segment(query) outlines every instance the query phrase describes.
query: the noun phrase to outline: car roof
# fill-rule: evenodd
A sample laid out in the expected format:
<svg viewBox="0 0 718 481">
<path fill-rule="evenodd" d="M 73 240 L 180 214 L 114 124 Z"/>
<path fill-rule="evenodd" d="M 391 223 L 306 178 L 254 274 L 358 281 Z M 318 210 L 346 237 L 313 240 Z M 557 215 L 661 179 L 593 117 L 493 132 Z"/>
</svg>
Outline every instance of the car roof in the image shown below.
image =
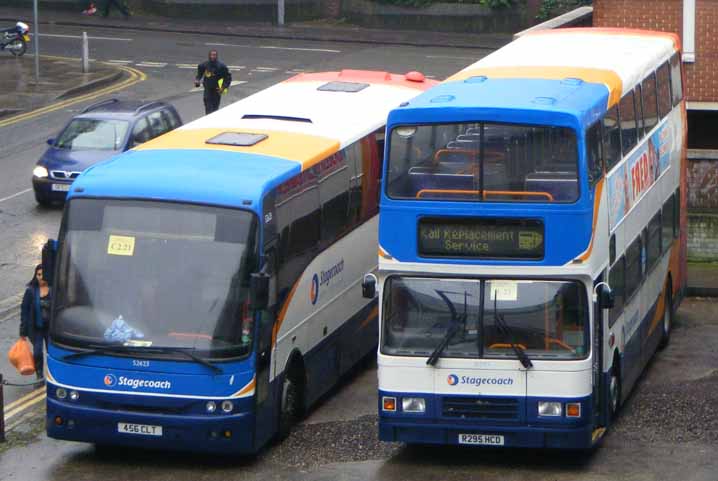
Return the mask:
<svg viewBox="0 0 718 481">
<path fill-rule="evenodd" d="M 130 120 L 141 116 L 147 113 L 162 109 L 172 108 L 170 104 L 159 101 L 117 100 L 119 99 L 108 99 L 103 101 L 93 104 L 85 108 L 76 118 L 113 119 L 117 119 Z"/>
</svg>

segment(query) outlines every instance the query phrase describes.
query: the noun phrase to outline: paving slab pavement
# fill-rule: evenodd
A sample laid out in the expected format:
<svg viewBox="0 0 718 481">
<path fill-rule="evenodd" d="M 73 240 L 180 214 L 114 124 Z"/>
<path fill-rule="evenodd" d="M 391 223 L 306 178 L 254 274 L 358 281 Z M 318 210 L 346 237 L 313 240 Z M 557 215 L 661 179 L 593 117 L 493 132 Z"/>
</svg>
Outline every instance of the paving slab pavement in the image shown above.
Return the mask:
<svg viewBox="0 0 718 481">
<path fill-rule="evenodd" d="M 80 61 L 67 58 L 40 56 L 40 82 L 35 82 L 34 57 L 29 54 L 19 57 L 0 55 L 0 119 L 20 113 L 46 106 L 57 100 L 61 100 L 88 93 L 107 86 L 122 79 L 125 74 L 119 67 L 101 63 L 91 62 L 89 73 L 82 73 Z"/>
<path fill-rule="evenodd" d="M 473 34 L 404 30 L 389 30 L 368 28 L 342 23 L 326 21 L 319 21 L 291 23 L 281 27 L 267 23 L 227 21 L 212 19 L 204 19 L 134 15 L 128 19 L 118 17 L 84 16 L 77 12 L 43 6 L 40 12 L 40 23 L 83 27 L 87 26 L 129 30 L 134 29 L 184 33 L 207 34 L 231 37 L 303 40 L 441 47 L 470 48 L 483 48 L 494 50 L 510 42 L 513 36 L 509 34 Z M 28 8 L 8 7 L 0 7 L 0 22 L 11 24 L 21 18 L 27 21 L 32 19 L 32 10 Z"/>
</svg>

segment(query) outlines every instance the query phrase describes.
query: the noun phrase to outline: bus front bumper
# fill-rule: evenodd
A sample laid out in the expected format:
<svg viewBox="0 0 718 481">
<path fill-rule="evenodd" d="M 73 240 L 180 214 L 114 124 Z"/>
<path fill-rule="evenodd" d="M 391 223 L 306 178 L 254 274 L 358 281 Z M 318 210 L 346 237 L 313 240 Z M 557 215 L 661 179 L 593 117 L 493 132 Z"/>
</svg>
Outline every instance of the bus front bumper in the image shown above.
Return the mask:
<svg viewBox="0 0 718 481">
<path fill-rule="evenodd" d="M 455 445 L 466 444 L 459 442 L 461 435 L 468 435 L 468 442 L 487 439 L 493 444 L 479 444 L 480 447 L 552 448 L 565 449 L 585 449 L 593 446 L 591 426 L 584 426 L 560 428 L 536 427 L 532 426 L 466 425 L 461 426 L 418 421 L 406 422 L 380 417 L 379 424 L 379 437 L 380 441 L 401 442 L 409 444 L 426 444 Z M 500 438 L 503 444 L 495 444 Z M 478 437 L 471 435 L 486 435 Z"/>
<path fill-rule="evenodd" d="M 240 454 L 250 454 L 255 452 L 253 435 L 254 429 L 254 416 L 251 412 L 228 415 L 201 416 L 192 414 L 182 415 L 171 415 L 110 410 L 100 409 L 96 407 L 79 405 L 48 398 L 47 403 L 47 434 L 51 438 L 107 445 L 213 453 Z M 139 434 L 130 434 L 119 431 L 119 423 L 156 427 L 161 425 L 161 435 Z M 142 431 L 159 433 L 158 429 L 143 428 Z"/>
</svg>

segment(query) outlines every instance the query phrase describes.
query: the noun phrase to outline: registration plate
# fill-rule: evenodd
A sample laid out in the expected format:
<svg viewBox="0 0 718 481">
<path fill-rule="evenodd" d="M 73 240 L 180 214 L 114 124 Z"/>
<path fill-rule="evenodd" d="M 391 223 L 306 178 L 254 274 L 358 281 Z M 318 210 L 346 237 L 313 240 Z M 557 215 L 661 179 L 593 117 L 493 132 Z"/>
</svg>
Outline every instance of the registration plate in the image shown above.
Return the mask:
<svg viewBox="0 0 718 481">
<path fill-rule="evenodd" d="M 68 192 L 70 189 L 71 184 L 52 184 L 51 188 L 53 192 L 54 191 L 64 192 Z"/>
<path fill-rule="evenodd" d="M 477 445 L 500 446 L 504 445 L 504 435 L 482 434 L 467 434 L 463 433 L 458 435 L 458 440 L 459 444 Z"/>
<path fill-rule="evenodd" d="M 120 422 L 118 425 L 118 432 L 122 433 L 131 434 L 151 436 L 162 436 L 162 426 L 146 425 L 140 424 L 124 423 Z"/>
</svg>

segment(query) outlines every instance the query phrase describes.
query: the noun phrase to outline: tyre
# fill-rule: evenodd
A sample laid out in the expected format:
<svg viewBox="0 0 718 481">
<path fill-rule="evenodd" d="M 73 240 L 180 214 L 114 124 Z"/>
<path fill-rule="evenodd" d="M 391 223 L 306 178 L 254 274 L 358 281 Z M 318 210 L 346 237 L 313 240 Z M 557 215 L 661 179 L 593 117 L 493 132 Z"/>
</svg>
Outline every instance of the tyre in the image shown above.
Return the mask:
<svg viewBox="0 0 718 481">
<path fill-rule="evenodd" d="M 609 385 L 609 409 L 610 417 L 612 420 L 616 417 L 621 405 L 621 377 L 620 370 L 618 366 L 618 360 L 616 359 L 611 370 Z"/>
<path fill-rule="evenodd" d="M 14 56 L 19 57 L 23 55 L 26 51 L 27 47 L 26 42 L 22 39 L 18 38 L 8 44 L 6 47 Z"/>
<path fill-rule="evenodd" d="M 666 289 L 662 327 L 662 335 L 659 347 L 661 349 L 665 348 L 669 342 L 672 328 L 673 318 L 672 291 L 670 282 L 666 285 Z"/>
<path fill-rule="evenodd" d="M 290 434 L 291 430 L 301 417 L 303 410 L 303 392 L 301 380 L 301 376 L 298 370 L 292 369 L 288 371 L 283 384 L 280 402 L 278 437 L 280 440 L 285 438 Z"/>
<path fill-rule="evenodd" d="M 52 203 L 49 199 L 42 194 L 37 191 L 35 191 L 35 198 L 38 205 L 45 208 L 49 207 L 53 204 Z"/>
</svg>

